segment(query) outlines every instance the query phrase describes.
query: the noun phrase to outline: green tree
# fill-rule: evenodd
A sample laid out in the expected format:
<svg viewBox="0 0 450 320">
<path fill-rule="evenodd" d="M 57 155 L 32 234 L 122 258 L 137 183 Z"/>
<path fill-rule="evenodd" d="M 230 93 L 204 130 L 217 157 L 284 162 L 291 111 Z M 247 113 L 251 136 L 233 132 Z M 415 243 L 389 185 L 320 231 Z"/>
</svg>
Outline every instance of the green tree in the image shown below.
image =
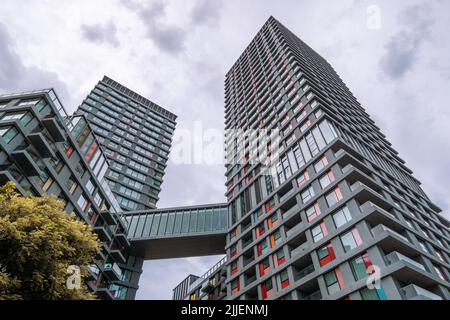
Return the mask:
<svg viewBox="0 0 450 320">
<path fill-rule="evenodd" d="M 23 197 L 16 192 L 14 183 L 10 182 L 0 188 L 0 299 L 36 299 L 51 300 L 55 299 L 76 300 L 96 299 L 95 295 L 89 292 L 84 280 L 88 273 L 86 266 L 93 261 L 100 247 L 98 239 L 87 224 L 73 217 L 64 211 L 62 202 L 51 196 L 37 197 Z M 81 271 L 81 285 L 79 289 L 72 289 L 66 284 L 68 279 L 71 275 L 68 271 L 69 266 L 79 266 Z"/>
</svg>

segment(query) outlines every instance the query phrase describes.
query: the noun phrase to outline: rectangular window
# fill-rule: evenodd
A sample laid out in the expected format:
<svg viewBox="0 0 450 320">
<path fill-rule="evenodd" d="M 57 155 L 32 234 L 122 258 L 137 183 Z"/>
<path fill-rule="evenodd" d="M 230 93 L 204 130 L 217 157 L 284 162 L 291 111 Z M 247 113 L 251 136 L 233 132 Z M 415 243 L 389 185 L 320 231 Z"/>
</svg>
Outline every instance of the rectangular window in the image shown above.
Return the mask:
<svg viewBox="0 0 450 320">
<path fill-rule="evenodd" d="M 265 227 L 263 222 L 262 224 L 256 227 L 256 239 L 257 239 L 263 235 L 264 235 L 265 231 Z"/>
<path fill-rule="evenodd" d="M 340 201 L 343 197 L 339 187 L 336 187 L 333 191 L 328 194 L 327 193 L 326 200 L 329 207 L 330 207 L 334 205 Z"/>
<path fill-rule="evenodd" d="M 280 243 L 281 243 L 282 240 L 280 231 L 277 231 L 271 235 L 270 236 L 270 242 L 271 248 L 273 248 Z"/>
<path fill-rule="evenodd" d="M 343 247 L 345 252 L 348 252 L 361 245 L 362 241 L 358 231 L 356 228 L 355 228 L 340 237 Z"/>
<path fill-rule="evenodd" d="M 328 234 L 326 226 L 324 222 L 321 222 L 320 224 L 315 227 L 311 230 L 314 242 L 317 242 L 323 238 Z"/>
<path fill-rule="evenodd" d="M 89 204 L 86 198 L 83 194 L 81 194 L 77 202 L 78 206 L 83 210 L 81 211 L 85 211 L 87 207 Z"/>
<path fill-rule="evenodd" d="M 1 128 L 0 129 L 0 136 L 4 138 L 5 142 L 8 144 L 19 134 L 18 130 L 14 127 L 3 127 Z"/>
<path fill-rule="evenodd" d="M 314 190 L 312 186 L 309 187 L 301 193 L 301 196 L 303 203 L 307 203 L 310 200 L 315 196 Z"/>
<path fill-rule="evenodd" d="M 240 287 L 240 280 L 238 279 L 236 279 L 231 282 L 231 294 L 233 295 L 237 293 L 238 291 L 239 293 Z"/>
<path fill-rule="evenodd" d="M 359 256 L 350 261 L 350 265 L 354 276 L 356 281 L 363 279 L 369 275 L 368 271 L 372 270 L 368 268 L 372 267 L 372 263 L 367 253 L 366 253 L 361 256 Z"/>
<path fill-rule="evenodd" d="M 274 254 L 273 253 L 273 258 L 274 266 L 277 267 L 281 265 L 286 261 L 283 249 L 281 249 Z"/>
<path fill-rule="evenodd" d="M 266 238 L 262 242 L 257 245 L 257 250 L 258 256 L 261 256 L 267 251 L 268 247 L 267 243 Z"/>
<path fill-rule="evenodd" d="M 269 272 L 270 272 L 270 265 L 268 257 L 267 259 L 264 259 L 260 264 L 259 262 L 259 267 L 260 277 L 262 277 Z"/>
<path fill-rule="evenodd" d="M 335 181 L 335 179 L 334 175 L 331 170 L 323 176 L 321 177 L 319 181 L 322 188 L 323 189 L 324 189 L 334 181 Z"/>
<path fill-rule="evenodd" d="M 299 188 L 303 187 L 309 179 L 309 175 L 307 170 L 305 170 L 297 179 L 297 183 Z"/>
<path fill-rule="evenodd" d="M 333 213 L 333 218 L 336 228 L 338 228 L 340 227 L 351 220 L 352 218 L 349 209 L 345 206 L 334 214 Z"/>
<path fill-rule="evenodd" d="M 75 179 L 69 178 L 66 183 L 66 186 L 70 194 L 74 194 L 75 191 L 77 187 L 77 183 L 73 180 Z"/>
<path fill-rule="evenodd" d="M 331 262 L 336 259 L 334 249 L 331 243 L 329 243 L 329 244 L 319 249 L 317 253 L 318 255 L 320 266 L 322 267 L 330 263 Z"/>
<path fill-rule="evenodd" d="M 238 262 L 237 260 L 233 262 L 230 265 L 230 271 L 231 275 L 233 275 L 237 273 L 238 271 Z"/>
<path fill-rule="evenodd" d="M 280 277 L 281 287 L 283 289 L 289 287 L 290 283 L 288 274 L 287 270 L 285 270 L 281 272 L 279 276 Z"/>
<path fill-rule="evenodd" d="M 266 299 L 269 297 L 273 294 L 273 284 L 272 279 L 270 279 L 266 281 L 261 285 L 262 298 L 264 299 Z"/>
<path fill-rule="evenodd" d="M 339 268 L 336 269 L 324 275 L 324 278 L 325 282 L 328 292 L 329 296 L 339 291 L 344 288 L 345 288 L 345 284 L 344 279 L 341 272 Z"/>
<path fill-rule="evenodd" d="M 374 289 L 365 288 L 361 290 L 360 291 L 360 292 L 362 300 L 387 300 L 387 298 L 383 289 L 384 288 Z"/>
<path fill-rule="evenodd" d="M 315 204 L 307 209 L 305 210 L 308 222 L 310 222 L 315 219 L 315 218 L 321 214 L 320 208 L 318 203 Z"/>
<path fill-rule="evenodd" d="M 275 206 L 275 200 L 273 197 L 272 199 L 268 201 L 265 205 L 265 209 L 266 213 L 270 212 Z"/>
<path fill-rule="evenodd" d="M 230 258 L 234 258 L 232 257 L 236 256 L 237 252 L 237 246 L 235 245 L 231 247 L 230 248 Z"/>
<path fill-rule="evenodd" d="M 326 166 L 328 165 L 328 161 L 326 157 L 324 156 L 322 156 L 321 159 L 314 164 L 315 171 L 318 173 Z"/>
</svg>

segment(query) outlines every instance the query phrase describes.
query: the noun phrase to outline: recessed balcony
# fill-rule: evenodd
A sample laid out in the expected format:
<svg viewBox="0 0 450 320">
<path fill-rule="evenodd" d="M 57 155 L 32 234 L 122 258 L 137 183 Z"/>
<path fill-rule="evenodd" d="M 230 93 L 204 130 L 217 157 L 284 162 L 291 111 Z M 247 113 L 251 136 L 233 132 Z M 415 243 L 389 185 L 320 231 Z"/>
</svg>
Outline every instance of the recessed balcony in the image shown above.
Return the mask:
<svg viewBox="0 0 450 320">
<path fill-rule="evenodd" d="M 106 263 L 104 266 L 103 273 L 112 281 L 118 281 L 120 280 L 122 275 L 122 271 L 117 263 Z"/>
<path fill-rule="evenodd" d="M 33 159 L 30 155 L 26 150 L 22 150 L 20 151 L 15 151 L 11 153 L 11 155 L 25 173 L 26 175 L 31 177 L 34 176 L 38 176 L 40 171 L 38 167 L 35 163 Z"/>
<path fill-rule="evenodd" d="M 27 136 L 38 151 L 42 156 L 44 158 L 50 158 L 55 157 L 55 155 L 53 151 L 50 147 L 48 142 L 46 140 L 42 133 L 34 133 Z"/>
<path fill-rule="evenodd" d="M 95 226 L 93 229 L 93 231 L 97 233 L 101 241 L 106 242 L 110 242 L 112 239 L 113 235 L 108 225 L 102 225 L 100 226 Z"/>
<path fill-rule="evenodd" d="M 46 118 L 42 120 L 43 125 L 45 126 L 50 134 L 53 138 L 55 142 L 64 142 L 66 139 L 63 132 L 57 122 L 55 118 Z"/>
</svg>

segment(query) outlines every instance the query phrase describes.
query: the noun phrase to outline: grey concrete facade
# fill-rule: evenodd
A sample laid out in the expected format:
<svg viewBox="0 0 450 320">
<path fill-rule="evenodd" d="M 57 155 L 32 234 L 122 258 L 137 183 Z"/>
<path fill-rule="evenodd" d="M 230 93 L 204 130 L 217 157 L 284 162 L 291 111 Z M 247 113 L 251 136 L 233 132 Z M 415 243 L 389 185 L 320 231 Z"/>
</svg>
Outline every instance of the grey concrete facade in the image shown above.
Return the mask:
<svg viewBox="0 0 450 320">
<path fill-rule="evenodd" d="M 258 164 L 252 164 L 248 154 L 227 166 L 227 194 L 229 202 L 230 228 L 227 238 L 227 299 L 251 300 L 276 299 L 449 299 L 450 254 L 449 222 L 439 214 L 440 209 L 432 203 L 397 153 L 329 64 L 313 50 L 271 16 L 225 77 L 226 129 L 279 129 L 281 133 L 280 157 L 272 175 L 262 175 Z M 380 286 L 373 290 L 366 288 L 369 275 L 378 279 Z M 236 158 L 236 149 L 231 149 L 229 159 Z"/>
</svg>

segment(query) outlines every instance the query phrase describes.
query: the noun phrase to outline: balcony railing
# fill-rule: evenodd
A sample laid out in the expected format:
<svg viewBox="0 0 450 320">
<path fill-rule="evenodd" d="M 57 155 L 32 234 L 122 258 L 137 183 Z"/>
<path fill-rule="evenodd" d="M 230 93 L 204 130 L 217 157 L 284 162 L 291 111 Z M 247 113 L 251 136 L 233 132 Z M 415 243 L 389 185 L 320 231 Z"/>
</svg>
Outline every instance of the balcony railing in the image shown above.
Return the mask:
<svg viewBox="0 0 450 320">
<path fill-rule="evenodd" d="M 403 261 L 413 265 L 418 268 L 424 271 L 426 271 L 425 267 L 420 263 L 395 251 L 385 256 L 385 260 L 388 265 L 393 264 L 400 261 Z"/>
<path fill-rule="evenodd" d="M 440 296 L 435 294 L 423 288 L 413 284 L 410 284 L 410 285 L 403 287 L 401 290 L 403 294 L 407 300 L 421 300 L 425 299 L 436 300 L 442 300 L 444 299 Z"/>
<path fill-rule="evenodd" d="M 403 240 L 407 242 L 409 242 L 409 241 L 406 237 L 391 229 L 387 227 L 382 224 L 378 225 L 371 230 L 373 235 L 375 236 L 385 232 L 389 232 L 397 236 Z"/>
</svg>

